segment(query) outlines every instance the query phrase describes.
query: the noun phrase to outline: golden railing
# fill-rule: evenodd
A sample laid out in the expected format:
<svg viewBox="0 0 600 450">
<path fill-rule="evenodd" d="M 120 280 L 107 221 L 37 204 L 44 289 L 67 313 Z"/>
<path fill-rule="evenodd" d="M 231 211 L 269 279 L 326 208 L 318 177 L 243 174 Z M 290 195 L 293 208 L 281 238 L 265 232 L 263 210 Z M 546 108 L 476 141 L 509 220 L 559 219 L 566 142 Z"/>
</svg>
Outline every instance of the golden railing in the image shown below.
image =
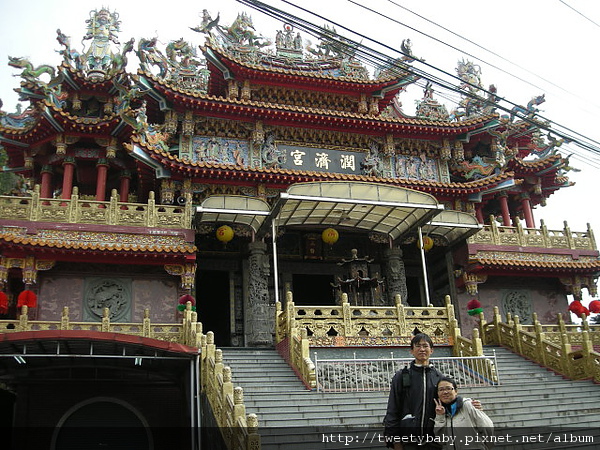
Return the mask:
<svg viewBox="0 0 600 450">
<path fill-rule="evenodd" d="M 260 450 L 260 437 L 258 433 L 258 419 L 256 415 L 250 414 L 246 416 L 242 388 L 233 386 L 230 368 L 223 365 L 221 350 L 215 347 L 213 332 L 202 334 L 202 323 L 197 321 L 197 313 L 191 310 L 191 303 L 187 302 L 181 323 L 163 324 L 151 323 L 149 309 L 144 310 L 144 317 L 141 323 L 111 323 L 109 309 L 105 308 L 100 322 L 75 322 L 70 320 L 68 307 L 64 307 L 60 321 L 33 321 L 28 319 L 28 306 L 22 307 L 20 316 L 16 319 L 0 320 L 0 333 L 12 333 L 26 331 L 65 330 L 79 330 L 117 333 L 152 338 L 164 341 L 174 342 L 200 349 L 201 367 L 200 388 L 210 404 L 217 425 L 229 450 Z"/>
<path fill-rule="evenodd" d="M 589 224 L 586 232 L 572 232 L 565 220 L 563 230 L 548 230 L 542 219 L 540 228 L 524 228 L 519 220 L 515 226 L 499 226 L 492 215 L 489 225 L 485 225 L 483 229 L 469 238 L 467 242 L 471 244 L 482 244 L 512 246 L 520 246 L 550 248 L 567 249 L 577 249 L 596 250 L 596 244 L 593 232 Z"/>
<path fill-rule="evenodd" d="M 285 310 L 279 302 L 276 306 L 275 331 L 277 349 L 294 369 L 308 387 L 312 389 L 316 387 L 316 378 L 314 362 L 310 358 L 310 347 L 377 346 L 389 346 L 408 345 L 415 328 L 430 335 L 435 343 L 453 345 L 454 356 L 483 356 L 483 346 L 477 329 L 474 330 L 473 339 L 462 337 L 454 312 L 454 308 L 448 295 L 445 299 L 445 307 L 408 307 L 401 304 L 400 295 L 396 296 L 395 306 L 381 307 L 350 306 L 346 293 L 342 295 L 342 304 L 338 306 L 298 306 L 294 304 L 292 293 L 287 292 Z"/>
<path fill-rule="evenodd" d="M 592 379 L 596 382 L 600 382 L 600 354 L 594 350 L 594 345 L 600 345 L 600 329 L 592 329 L 584 318 L 581 326 L 567 326 L 560 315 L 556 326 L 540 324 L 535 313 L 533 315 L 533 326 L 522 325 L 518 316 L 507 315 L 507 322 L 502 322 L 498 307 L 494 307 L 494 312 L 492 322 L 486 322 L 484 315 L 480 313 L 480 331 L 484 343 L 506 346 L 514 352 L 522 355 L 554 371 L 574 380 L 585 379 Z M 574 351 L 573 345 L 580 347 Z"/>
<path fill-rule="evenodd" d="M 5 219 L 26 221 L 110 225 L 148 227 L 191 229 L 193 208 L 189 197 L 184 206 L 156 205 L 154 192 L 149 192 L 148 204 L 138 203 L 119 202 L 117 191 L 113 190 L 109 201 L 84 200 L 79 197 L 77 187 L 74 187 L 70 199 L 64 199 L 44 198 L 40 197 L 40 186 L 36 184 L 30 197 L 0 196 L 0 219 Z"/>
</svg>

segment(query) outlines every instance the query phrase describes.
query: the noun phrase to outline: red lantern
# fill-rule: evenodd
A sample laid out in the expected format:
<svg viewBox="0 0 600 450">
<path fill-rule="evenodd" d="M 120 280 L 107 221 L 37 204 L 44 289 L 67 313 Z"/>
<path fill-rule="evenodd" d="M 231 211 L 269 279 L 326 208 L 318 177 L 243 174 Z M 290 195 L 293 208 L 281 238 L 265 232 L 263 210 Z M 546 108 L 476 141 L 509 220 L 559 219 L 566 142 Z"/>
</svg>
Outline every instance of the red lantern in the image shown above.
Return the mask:
<svg viewBox="0 0 600 450">
<path fill-rule="evenodd" d="M 579 300 L 575 300 L 569 305 L 568 310 L 573 313 L 579 317 L 583 314 L 587 316 L 589 315 L 590 311 L 584 306 L 582 304 Z"/>
<path fill-rule="evenodd" d="M 177 307 L 178 311 L 184 311 L 186 307 L 186 305 L 188 301 L 191 303 L 192 307 L 192 311 L 196 311 L 196 305 L 195 307 L 196 302 L 194 298 L 194 297 L 189 294 L 183 294 L 179 299 L 179 303 Z"/>
<path fill-rule="evenodd" d="M 467 303 L 467 311 L 469 315 L 473 316 L 479 314 L 483 311 L 481 307 L 481 303 L 475 298 L 474 298 Z"/>
<path fill-rule="evenodd" d="M 23 306 L 27 306 L 32 308 L 37 306 L 37 295 L 33 291 L 29 290 L 24 290 L 18 295 L 17 302 L 17 307 L 20 308 Z"/>
<path fill-rule="evenodd" d="M 589 310 L 590 312 L 595 314 L 600 313 L 600 301 L 598 300 L 594 300 L 589 303 Z"/>
<path fill-rule="evenodd" d="M 0 314 L 6 314 L 8 311 L 8 297 L 5 293 L 0 291 Z"/>
</svg>

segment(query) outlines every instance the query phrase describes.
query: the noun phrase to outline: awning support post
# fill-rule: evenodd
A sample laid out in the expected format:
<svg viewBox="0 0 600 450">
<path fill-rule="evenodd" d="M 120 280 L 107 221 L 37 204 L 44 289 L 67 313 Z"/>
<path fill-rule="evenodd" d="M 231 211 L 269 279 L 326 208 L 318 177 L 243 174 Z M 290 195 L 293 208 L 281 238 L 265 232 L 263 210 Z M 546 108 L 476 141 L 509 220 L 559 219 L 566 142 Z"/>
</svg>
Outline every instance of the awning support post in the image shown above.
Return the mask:
<svg viewBox="0 0 600 450">
<path fill-rule="evenodd" d="M 427 307 L 430 303 L 429 291 L 428 278 L 425 255 L 423 239 L 422 231 L 422 227 L 418 226 L 418 231 L 419 247 L 421 255 L 424 285 L 426 304 Z"/>
<path fill-rule="evenodd" d="M 276 220 L 272 220 L 271 225 L 272 238 L 273 256 L 273 271 L 274 281 L 275 301 L 276 305 L 279 301 L 279 283 L 278 276 L 279 278 L 278 263 L 278 258 L 276 240 L 276 226 L 275 224 Z"/>
</svg>

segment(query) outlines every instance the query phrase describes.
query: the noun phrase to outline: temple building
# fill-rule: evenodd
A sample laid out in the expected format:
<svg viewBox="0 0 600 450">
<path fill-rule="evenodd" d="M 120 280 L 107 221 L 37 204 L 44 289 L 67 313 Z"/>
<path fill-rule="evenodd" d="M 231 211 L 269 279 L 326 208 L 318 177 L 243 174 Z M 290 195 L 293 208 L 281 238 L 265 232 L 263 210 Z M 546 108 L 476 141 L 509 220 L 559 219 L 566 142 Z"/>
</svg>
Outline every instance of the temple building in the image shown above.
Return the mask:
<svg viewBox="0 0 600 450">
<path fill-rule="evenodd" d="M 8 63 L 20 77 L 19 98 L 30 105 L 20 112 L 0 111 L 0 144 L 8 157 L 7 167 L 21 178 L 20 186 L 0 199 L 0 283 L 4 296 L 0 318 L 17 319 L 24 304 L 30 321 L 60 321 L 66 307 L 72 322 L 141 323 L 146 318 L 157 324 L 181 323 L 186 302 L 191 302 L 205 331 L 214 331 L 215 344 L 228 347 L 273 347 L 276 307 L 291 292 L 296 305 L 340 305 L 345 294 L 352 306 L 393 306 L 397 297 L 406 307 L 441 307 L 449 294 L 463 332 L 468 335 L 477 323 L 467 304 L 476 298 L 484 312 L 495 307 L 528 321 L 534 311 L 542 321 L 551 322 L 567 311 L 569 294 L 580 300 L 583 289 L 595 296 L 600 260 L 592 230 L 550 230 L 534 215 L 557 190 L 569 187 L 569 162 L 535 113 L 544 96 L 534 97 L 528 105 L 508 113 L 498 110 L 495 87 L 484 89 L 479 67 L 463 59 L 455 71 L 462 81 L 460 105 L 450 111 L 438 101 L 432 84 L 427 81 L 413 117 L 403 112 L 402 101 L 407 86 L 423 81 L 412 68 L 417 57 L 406 42 L 402 57 L 373 68 L 362 63 L 356 48 L 330 28 L 325 30 L 318 45 L 308 47 L 302 33 L 286 23 L 268 39 L 254 30 L 250 16 L 241 12 L 229 26 L 205 10 L 202 24 L 190 24 L 198 33 L 198 44 L 175 39 L 162 46 L 157 38 L 142 36 L 124 40 L 116 13 L 103 8 L 90 13 L 82 51 L 71 44 L 81 39 L 57 32 L 63 60 L 56 68 L 15 56 Z M 159 348 L 167 373 L 177 373 L 190 362 L 168 360 L 169 349 Z M 152 348 L 148 342 L 119 342 L 124 353 L 131 346 Z M 138 72 L 128 72 L 127 63 L 135 58 Z"/>
</svg>

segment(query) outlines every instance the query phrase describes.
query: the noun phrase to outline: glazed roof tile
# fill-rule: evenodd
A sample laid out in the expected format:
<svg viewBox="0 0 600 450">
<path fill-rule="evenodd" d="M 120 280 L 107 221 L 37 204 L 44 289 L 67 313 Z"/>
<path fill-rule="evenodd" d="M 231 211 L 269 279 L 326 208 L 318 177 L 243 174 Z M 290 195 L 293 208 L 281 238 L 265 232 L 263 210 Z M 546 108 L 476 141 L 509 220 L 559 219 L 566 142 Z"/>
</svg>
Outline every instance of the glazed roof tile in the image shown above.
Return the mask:
<svg viewBox="0 0 600 450">
<path fill-rule="evenodd" d="M 17 235 L 10 233 L 0 233 L 0 244 L 15 245 L 29 247 L 42 247 L 56 249 L 63 249 L 89 251 L 103 251 L 133 253 L 149 253 L 172 254 L 188 253 L 193 255 L 197 250 L 196 245 L 185 243 L 177 245 L 145 244 L 111 243 L 74 241 L 56 240 L 35 236 L 27 236 Z"/>
<path fill-rule="evenodd" d="M 524 171 L 536 171 L 541 169 L 545 169 L 551 167 L 562 160 L 562 156 L 559 154 L 555 154 L 544 158 L 533 160 L 524 160 L 521 158 L 515 158 L 512 163 L 513 166 L 515 166 Z"/>
<path fill-rule="evenodd" d="M 337 81 L 354 84 L 381 86 L 388 85 L 397 81 L 399 77 L 388 76 L 384 78 L 372 80 L 368 79 L 364 80 L 356 78 L 344 76 L 335 76 L 326 74 L 308 69 L 303 70 L 288 68 L 268 66 L 263 64 L 254 63 L 237 58 L 230 54 L 224 53 L 220 47 L 207 43 L 206 47 L 210 49 L 221 57 L 238 65 L 254 70 L 258 70 L 262 72 L 267 72 L 298 76 Z M 408 75 L 411 74 L 407 71 L 403 71 Z"/>
<path fill-rule="evenodd" d="M 578 269 L 584 271 L 600 271 L 600 260 L 597 259 L 584 261 L 547 261 L 519 260 L 515 259 L 509 260 L 504 259 L 499 260 L 488 258 L 475 258 L 470 261 L 473 262 L 478 263 L 486 267 L 493 268 L 513 268 L 523 270 L 537 270 L 541 269 L 550 270 L 576 270 Z"/>
<path fill-rule="evenodd" d="M 357 125 L 364 126 L 365 122 L 381 125 L 412 125 L 418 127 L 432 127 L 439 131 L 443 129 L 456 133 L 466 132 L 497 118 L 498 114 L 491 114 L 457 122 L 446 122 L 421 118 L 403 117 L 393 118 L 389 117 L 375 116 L 366 113 L 350 112 L 291 105 L 271 103 L 241 99 L 230 99 L 172 86 L 152 74 L 139 69 L 138 73 L 150 79 L 165 91 L 195 99 L 201 102 L 210 102 L 217 104 L 246 107 L 256 109 L 269 109 L 286 113 L 307 114 L 352 120 L 355 120 Z"/>
</svg>

